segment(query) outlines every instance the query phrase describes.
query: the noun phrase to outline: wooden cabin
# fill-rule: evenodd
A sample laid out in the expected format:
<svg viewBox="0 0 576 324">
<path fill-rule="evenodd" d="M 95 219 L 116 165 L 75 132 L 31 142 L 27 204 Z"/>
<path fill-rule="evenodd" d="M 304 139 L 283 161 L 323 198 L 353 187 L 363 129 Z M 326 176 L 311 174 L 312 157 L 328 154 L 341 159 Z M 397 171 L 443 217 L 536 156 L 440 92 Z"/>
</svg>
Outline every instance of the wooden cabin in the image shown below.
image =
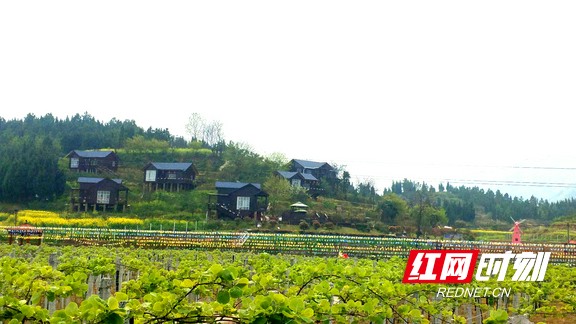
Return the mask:
<svg viewBox="0 0 576 324">
<path fill-rule="evenodd" d="M 233 219 L 249 217 L 260 221 L 263 214 L 267 209 L 268 205 L 268 194 L 261 189 L 261 185 L 257 183 L 227 182 L 215 182 L 217 193 L 209 196 L 208 211 L 216 211 L 216 217 L 220 219 Z"/>
<path fill-rule="evenodd" d="M 319 185 L 319 180 L 313 175 L 309 173 L 305 173 L 289 171 L 277 171 L 276 174 L 281 177 L 285 179 L 289 182 L 291 186 L 296 188 L 301 187 L 306 189 L 309 195 L 315 198 L 321 194 L 323 190 Z"/>
<path fill-rule="evenodd" d="M 73 150 L 65 156 L 69 159 L 69 169 L 79 172 L 99 173 L 106 172 L 114 172 L 118 170 L 119 159 L 114 151 L 87 151 Z"/>
<path fill-rule="evenodd" d="M 335 169 L 329 164 L 325 162 L 318 162 L 296 159 L 290 160 L 291 167 L 289 171 L 296 172 L 304 174 L 310 174 L 320 181 L 324 179 L 334 179 L 337 177 L 337 173 Z"/>
<path fill-rule="evenodd" d="M 296 172 L 288 171 L 277 171 L 277 174 L 285 179 L 289 182 L 292 187 L 302 187 L 308 189 L 315 188 L 318 184 L 318 179 L 311 174 L 307 173 Z"/>
<path fill-rule="evenodd" d="M 178 192 L 182 190 L 191 190 L 194 188 L 194 184 L 198 171 L 192 163 L 175 163 L 151 162 L 144 167 L 144 189 L 147 191 L 154 191 L 159 189 L 167 191 L 174 191 Z"/>
<path fill-rule="evenodd" d="M 78 177 L 79 188 L 72 189 L 71 204 L 72 210 L 83 211 L 93 210 L 94 211 L 100 210 L 104 211 L 111 210 L 117 211 L 121 208 L 123 212 L 128 205 L 128 193 L 129 189 L 123 185 L 121 179 L 100 178 L 86 177 Z"/>
</svg>

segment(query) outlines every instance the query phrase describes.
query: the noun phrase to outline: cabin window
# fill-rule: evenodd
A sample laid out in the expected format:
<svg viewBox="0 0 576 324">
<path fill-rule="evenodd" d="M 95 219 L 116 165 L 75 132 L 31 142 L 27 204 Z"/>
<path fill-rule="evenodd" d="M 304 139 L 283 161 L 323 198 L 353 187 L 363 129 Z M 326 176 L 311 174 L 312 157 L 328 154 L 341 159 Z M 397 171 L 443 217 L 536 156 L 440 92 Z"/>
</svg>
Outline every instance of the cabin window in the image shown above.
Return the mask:
<svg viewBox="0 0 576 324">
<path fill-rule="evenodd" d="M 79 158 L 71 158 L 70 161 L 70 168 L 78 168 L 79 166 Z"/>
<path fill-rule="evenodd" d="M 240 196 L 238 197 L 237 198 L 237 210 L 249 210 L 250 208 L 250 197 L 244 197 Z"/>
<path fill-rule="evenodd" d="M 291 182 L 292 187 L 301 187 L 301 179 L 292 179 Z"/>
<path fill-rule="evenodd" d="M 146 181 L 150 181 L 152 182 L 156 181 L 156 170 L 146 170 Z"/>
<path fill-rule="evenodd" d="M 97 203 L 100 204 L 109 204 L 110 200 L 110 191 L 99 191 L 101 190 L 97 191 Z"/>
<path fill-rule="evenodd" d="M 168 173 L 168 179 L 172 179 L 172 180 L 176 179 L 176 174 L 174 173 Z"/>
</svg>

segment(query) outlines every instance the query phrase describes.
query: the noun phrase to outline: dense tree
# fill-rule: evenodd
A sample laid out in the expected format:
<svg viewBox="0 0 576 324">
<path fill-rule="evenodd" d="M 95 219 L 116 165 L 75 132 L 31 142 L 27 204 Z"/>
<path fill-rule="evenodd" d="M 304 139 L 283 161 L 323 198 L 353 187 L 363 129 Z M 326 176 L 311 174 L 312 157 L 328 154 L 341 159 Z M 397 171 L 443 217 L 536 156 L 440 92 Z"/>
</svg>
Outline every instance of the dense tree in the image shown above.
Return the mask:
<svg viewBox="0 0 576 324">
<path fill-rule="evenodd" d="M 405 200 L 398 195 L 393 193 L 384 195 L 378 205 L 380 212 L 380 219 L 384 224 L 393 225 L 397 225 L 399 221 L 404 221 L 408 213 L 408 206 Z"/>
<path fill-rule="evenodd" d="M 33 200 L 52 200 L 64 192 L 65 178 L 63 173 L 58 167 L 58 149 L 50 138 L 46 137 L 36 139 L 28 137 L 19 138 L 15 137 L 10 142 L 6 142 L 0 148 L 0 200 L 5 201 L 23 202 Z"/>
<path fill-rule="evenodd" d="M 475 217 L 475 210 L 472 202 L 465 202 L 459 199 L 447 199 L 442 201 L 439 205 L 443 207 L 446 213 L 448 224 L 454 226 L 457 220 L 461 220 L 466 222 L 470 222 L 474 221 Z"/>
<path fill-rule="evenodd" d="M 290 203 L 291 191 L 291 187 L 288 181 L 278 176 L 272 175 L 267 178 L 263 185 L 263 189 L 269 194 L 269 201 L 270 211 L 272 215 L 279 215 L 284 211 L 288 210 Z"/>
<path fill-rule="evenodd" d="M 290 185 L 290 183 L 280 176 L 272 175 L 267 178 L 263 185 L 263 189 L 269 194 L 269 198 L 270 212 L 274 215 L 279 215 L 283 212 L 289 210 L 290 205 L 295 202 L 299 202 L 306 203 L 310 197 L 305 188 L 301 187 L 294 187 Z"/>
<path fill-rule="evenodd" d="M 364 202 L 375 203 L 376 199 L 376 194 L 374 185 L 374 181 L 372 179 L 368 179 L 363 182 L 358 183 L 357 188 L 358 195 Z"/>
<path fill-rule="evenodd" d="M 145 131 L 136 125 L 133 120 L 121 121 L 112 118 L 107 124 L 97 120 L 86 112 L 82 115 L 76 114 L 63 120 L 57 118 L 50 114 L 40 117 L 30 114 L 21 120 L 10 120 L 0 119 L 0 140 L 3 144 L 0 148 L 0 200 L 9 201 L 51 200 L 64 192 L 65 181 L 63 172 L 58 169 L 58 159 L 70 151 L 77 149 L 121 148 L 129 141 L 141 143 L 146 149 L 166 149 L 175 138 L 171 135 L 167 129 L 149 129 Z"/>
<path fill-rule="evenodd" d="M 337 197 L 343 198 L 341 199 L 347 200 L 347 199 L 349 195 L 354 189 L 354 188 L 351 182 L 351 176 L 349 172 L 345 170 L 343 170 L 342 174 L 342 178 L 340 182 L 339 190 L 341 194 Z"/>
<path fill-rule="evenodd" d="M 426 232 L 432 229 L 441 225 L 445 225 L 447 222 L 447 217 L 444 209 L 440 208 L 436 208 L 432 206 L 426 206 L 424 210 L 424 216 L 422 226 Z"/>
<path fill-rule="evenodd" d="M 397 194 L 401 194 L 403 193 L 402 186 L 402 182 L 398 181 L 392 184 L 392 192 Z"/>
<path fill-rule="evenodd" d="M 281 166 L 278 161 L 274 161 L 264 158 L 253 151 L 251 147 L 243 143 L 238 143 L 230 142 L 226 147 L 224 153 L 223 151 L 224 164 L 219 171 L 219 175 L 222 180 L 229 181 L 252 182 L 262 183 L 271 175 L 278 170 L 281 170 Z"/>
<path fill-rule="evenodd" d="M 427 196 L 423 192 L 419 191 L 414 191 L 413 198 L 411 205 L 410 204 L 411 210 L 411 218 L 413 222 L 417 229 L 417 237 L 421 237 L 419 236 L 422 235 L 424 227 L 424 222 L 428 212 L 427 208 L 431 206 Z"/>
<path fill-rule="evenodd" d="M 29 114 L 22 120 L 13 120 L 7 121 L 3 120 L 0 124 L 0 137 L 4 142 L 8 141 L 13 137 L 22 137 L 27 136 L 31 138 L 48 137 L 53 140 L 55 147 L 59 148 L 58 152 L 62 155 L 76 149 L 122 148 L 127 140 L 140 134 L 146 140 L 153 140 L 166 141 L 170 143 L 178 143 L 180 147 L 185 147 L 181 138 L 176 138 L 169 133 L 168 129 L 156 129 L 150 128 L 145 131 L 132 120 L 120 121 L 114 118 L 106 123 L 97 120 L 86 112 L 82 115 L 76 114 L 61 120 L 50 114 L 40 117 Z"/>
</svg>

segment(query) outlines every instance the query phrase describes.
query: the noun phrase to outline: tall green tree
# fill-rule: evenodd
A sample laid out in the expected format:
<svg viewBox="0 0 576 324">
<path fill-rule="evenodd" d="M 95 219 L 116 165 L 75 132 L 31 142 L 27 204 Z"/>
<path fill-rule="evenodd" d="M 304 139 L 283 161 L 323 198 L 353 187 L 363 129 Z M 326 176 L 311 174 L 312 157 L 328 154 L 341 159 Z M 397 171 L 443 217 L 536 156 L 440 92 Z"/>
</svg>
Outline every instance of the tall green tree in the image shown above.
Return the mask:
<svg viewBox="0 0 576 324">
<path fill-rule="evenodd" d="M 226 181 L 254 182 L 263 183 L 270 175 L 279 170 L 281 166 L 279 161 L 271 160 L 264 158 L 253 151 L 251 147 L 245 144 L 230 142 L 226 147 L 223 154 L 224 161 L 225 161 L 219 171 L 219 180 Z"/>
<path fill-rule="evenodd" d="M 402 198 L 398 195 L 391 193 L 392 194 L 387 194 L 382 197 L 378 205 L 380 212 L 380 219 L 384 224 L 393 225 L 397 225 L 405 220 L 408 214 L 409 208 L 407 202 Z"/>
<path fill-rule="evenodd" d="M 272 215 L 280 215 L 281 213 L 289 208 L 291 195 L 291 187 L 288 181 L 278 176 L 273 175 L 269 176 L 263 184 L 263 188 L 269 195 L 269 201 L 270 211 Z"/>
<path fill-rule="evenodd" d="M 0 199 L 4 201 L 12 201 L 23 202 L 33 200 L 52 200 L 64 193 L 65 179 L 63 172 L 58 167 L 58 147 L 54 144 L 53 140 L 47 137 L 35 139 L 30 137 L 14 138 L 0 148 Z"/>
</svg>

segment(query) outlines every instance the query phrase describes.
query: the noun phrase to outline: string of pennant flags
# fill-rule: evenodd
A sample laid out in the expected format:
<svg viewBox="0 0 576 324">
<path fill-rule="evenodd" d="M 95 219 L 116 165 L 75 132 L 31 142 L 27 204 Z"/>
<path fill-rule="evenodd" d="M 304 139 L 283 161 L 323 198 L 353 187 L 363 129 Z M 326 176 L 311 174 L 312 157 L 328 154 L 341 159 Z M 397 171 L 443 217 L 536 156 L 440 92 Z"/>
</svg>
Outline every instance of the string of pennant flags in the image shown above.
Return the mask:
<svg viewBox="0 0 576 324">
<path fill-rule="evenodd" d="M 11 231 L 12 235 L 30 240 L 38 240 L 43 243 L 54 244 L 125 246 L 134 246 L 148 248 L 179 248 L 209 250 L 217 249 L 223 250 L 261 252 L 343 257 L 355 257 L 388 258 L 394 257 L 407 258 L 411 250 L 478 250 L 482 253 L 501 253 L 507 251 L 522 252 L 526 251 L 537 252 L 551 252 L 550 262 L 576 264 L 576 244 L 552 244 L 530 243 L 514 244 L 506 242 L 500 242 L 398 238 L 367 236 L 288 233 L 267 233 L 200 231 L 173 231 L 132 229 L 82 228 L 34 227 L 36 231 L 27 233 L 15 231 Z M 7 236 L 8 227 L 0 228 L 0 236 Z"/>
</svg>

